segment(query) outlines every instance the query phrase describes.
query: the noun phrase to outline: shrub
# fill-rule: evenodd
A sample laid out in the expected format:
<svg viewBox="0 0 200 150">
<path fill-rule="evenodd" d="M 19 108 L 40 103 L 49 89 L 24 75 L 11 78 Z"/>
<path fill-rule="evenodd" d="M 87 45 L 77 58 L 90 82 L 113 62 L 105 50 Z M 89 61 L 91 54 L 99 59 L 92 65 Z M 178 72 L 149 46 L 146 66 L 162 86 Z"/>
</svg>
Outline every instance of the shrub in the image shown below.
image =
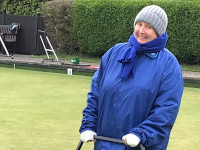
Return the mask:
<svg viewBox="0 0 200 150">
<path fill-rule="evenodd" d="M 76 52 L 76 44 L 72 36 L 72 4 L 73 0 L 53 0 L 55 1 L 51 1 L 47 2 L 42 6 L 44 19 L 45 20 L 46 30 L 50 36 L 54 44 L 54 47 L 58 48 L 57 51 L 64 53 L 71 54 Z"/>
<path fill-rule="evenodd" d="M 89 55 L 101 56 L 114 44 L 119 42 L 123 42 L 127 41 L 133 30 L 134 17 L 137 11 L 133 8 L 135 7 L 138 11 L 142 6 L 138 3 L 134 3 L 130 4 L 123 0 L 119 1 L 107 0 L 90 1 L 86 0 L 79 1 L 74 1 L 74 18 L 73 27 L 76 32 L 76 36 L 78 44 L 82 52 Z"/>
<path fill-rule="evenodd" d="M 133 31 L 133 24 L 136 14 L 145 6 L 152 4 L 158 5 L 165 9 L 167 13 L 169 21 L 167 32 L 168 32 L 169 38 L 167 45 L 167 47 L 178 59 L 181 63 L 192 64 L 200 64 L 200 52 L 199 48 L 200 30 L 200 21 L 199 17 L 200 13 L 200 1 L 180 1 L 160 0 L 156 0 L 152 1 L 146 0 L 141 1 L 135 0 L 76 0 L 73 4 L 74 11 L 73 20 L 73 32 L 82 53 L 95 56 L 101 56 L 112 46 L 116 43 L 120 42 L 124 42 L 128 41 L 129 37 Z"/>
<path fill-rule="evenodd" d="M 1 0 L 0 13 L 12 14 L 17 15 L 30 15 L 32 16 L 37 15 L 42 13 L 41 5 L 44 1 L 45 2 L 50 0 L 11 0 L 13 1 L 9 0 Z"/>
<path fill-rule="evenodd" d="M 121 42 L 127 42 L 134 29 L 133 25 L 135 17 L 140 10 L 145 6 L 153 4 L 161 6 L 167 13 L 169 22 L 167 30 L 169 37 L 168 42 L 166 47 L 177 57 L 180 63 L 189 64 L 200 64 L 200 52 L 199 48 L 200 30 L 200 21 L 199 17 L 200 13 L 200 1 L 190 0 L 191 1 L 181 0 L 176 1 L 172 0 L 145 0 L 141 1 L 137 0 L 75 0 L 74 2 L 71 0 L 55 0 L 45 3 L 43 6 L 43 15 L 45 18 L 46 28 L 50 36 L 56 44 L 60 51 L 66 53 L 71 53 L 80 52 L 87 55 L 100 57 L 111 47 L 115 44 Z"/>
<path fill-rule="evenodd" d="M 168 30 L 169 38 L 167 46 L 174 54 L 181 63 L 188 64 L 200 64 L 200 50 L 199 46 L 200 32 L 200 20 L 198 16 L 200 15 L 199 8 L 200 10 L 200 1 L 184 1 L 182 2 L 170 3 L 166 6 L 165 7 L 168 14 L 169 21 Z"/>
</svg>

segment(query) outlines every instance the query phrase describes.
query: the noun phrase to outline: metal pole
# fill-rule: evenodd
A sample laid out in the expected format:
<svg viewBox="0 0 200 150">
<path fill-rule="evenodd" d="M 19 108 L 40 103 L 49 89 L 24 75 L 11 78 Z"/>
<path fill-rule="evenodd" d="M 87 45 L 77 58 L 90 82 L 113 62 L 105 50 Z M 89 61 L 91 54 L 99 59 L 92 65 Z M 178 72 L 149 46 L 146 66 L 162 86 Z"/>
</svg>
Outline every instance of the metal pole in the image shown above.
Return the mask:
<svg viewBox="0 0 200 150">
<path fill-rule="evenodd" d="M 102 136 L 98 136 L 96 135 L 95 134 L 94 139 L 99 140 L 107 141 L 116 143 L 125 144 L 123 140 L 111 138 Z"/>
<path fill-rule="evenodd" d="M 94 135 L 94 139 L 99 140 L 101 140 L 111 142 L 122 144 L 125 144 L 123 140 L 111 138 L 107 137 Z M 81 139 L 80 141 L 76 149 L 76 150 L 80 150 L 83 144 L 83 142 Z M 140 146 L 140 150 L 145 150 L 145 149 L 140 143 L 139 148 Z"/>
<path fill-rule="evenodd" d="M 80 150 L 83 144 L 83 141 L 81 139 L 80 141 L 76 149 L 76 150 Z"/>
</svg>

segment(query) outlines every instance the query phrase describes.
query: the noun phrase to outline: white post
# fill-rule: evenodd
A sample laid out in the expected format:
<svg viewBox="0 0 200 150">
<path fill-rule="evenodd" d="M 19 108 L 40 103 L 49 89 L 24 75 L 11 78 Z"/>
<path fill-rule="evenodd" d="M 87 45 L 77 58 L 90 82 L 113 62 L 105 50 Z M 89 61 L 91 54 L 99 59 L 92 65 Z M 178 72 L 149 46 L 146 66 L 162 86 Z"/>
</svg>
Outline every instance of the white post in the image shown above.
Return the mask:
<svg viewBox="0 0 200 150">
<path fill-rule="evenodd" d="M 67 69 L 68 75 L 72 75 L 72 69 L 70 68 Z"/>
</svg>

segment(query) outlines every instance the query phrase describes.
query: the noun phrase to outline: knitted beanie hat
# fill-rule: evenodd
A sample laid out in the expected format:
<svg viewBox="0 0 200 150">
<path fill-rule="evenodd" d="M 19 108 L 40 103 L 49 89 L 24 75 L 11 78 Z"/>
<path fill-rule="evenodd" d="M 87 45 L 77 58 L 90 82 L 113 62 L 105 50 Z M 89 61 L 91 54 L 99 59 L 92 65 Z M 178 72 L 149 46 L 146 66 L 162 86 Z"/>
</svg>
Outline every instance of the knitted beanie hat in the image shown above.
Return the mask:
<svg viewBox="0 0 200 150">
<path fill-rule="evenodd" d="M 151 6 L 147 6 L 142 9 L 137 15 L 134 22 L 134 27 L 138 21 L 142 21 L 147 23 L 151 25 L 155 30 L 158 36 L 160 36 L 166 32 L 167 24 L 168 24 L 168 20 L 166 12 L 160 7 L 155 5 L 149 5 Z"/>
</svg>

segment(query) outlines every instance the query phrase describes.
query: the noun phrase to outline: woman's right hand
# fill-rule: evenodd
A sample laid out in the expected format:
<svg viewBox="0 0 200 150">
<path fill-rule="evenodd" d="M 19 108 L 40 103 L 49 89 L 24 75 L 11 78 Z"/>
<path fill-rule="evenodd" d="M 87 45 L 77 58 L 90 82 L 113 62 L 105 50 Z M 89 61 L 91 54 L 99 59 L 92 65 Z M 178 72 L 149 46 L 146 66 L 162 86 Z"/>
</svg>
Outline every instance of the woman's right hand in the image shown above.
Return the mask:
<svg viewBox="0 0 200 150">
<path fill-rule="evenodd" d="M 82 141 L 85 142 L 89 142 L 94 141 L 94 135 L 98 135 L 93 131 L 89 130 L 87 130 L 85 131 L 80 134 L 81 138 Z"/>
</svg>

